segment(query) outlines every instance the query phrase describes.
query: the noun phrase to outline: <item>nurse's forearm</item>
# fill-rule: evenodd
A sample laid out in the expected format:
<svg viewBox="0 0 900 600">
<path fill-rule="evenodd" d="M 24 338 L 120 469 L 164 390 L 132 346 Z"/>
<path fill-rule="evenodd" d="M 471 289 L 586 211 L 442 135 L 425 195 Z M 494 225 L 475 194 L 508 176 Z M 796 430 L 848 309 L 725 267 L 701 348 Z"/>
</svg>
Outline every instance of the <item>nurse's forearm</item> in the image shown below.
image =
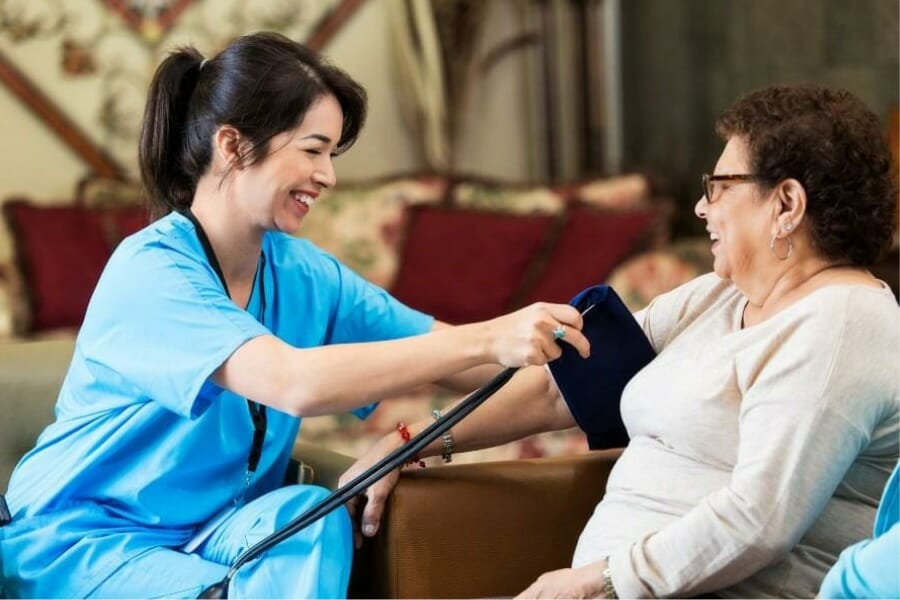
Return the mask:
<svg viewBox="0 0 900 600">
<path fill-rule="evenodd" d="M 446 389 L 456 392 L 463 393 L 469 393 L 484 385 L 503 370 L 500 365 L 481 365 L 462 372 L 453 374 L 436 382 L 435 383 Z M 432 331 L 442 330 L 453 326 L 446 323 L 435 320 Z"/>
<path fill-rule="evenodd" d="M 308 349 L 294 348 L 272 336 L 261 336 L 250 340 L 237 349 L 214 375 L 214 380 L 227 389 L 261 403 L 296 416 L 313 416 L 343 412 L 413 387 L 427 383 L 490 361 L 490 356 L 484 334 L 475 326 L 464 326 L 392 341 L 358 344 L 339 344 Z"/>
</svg>

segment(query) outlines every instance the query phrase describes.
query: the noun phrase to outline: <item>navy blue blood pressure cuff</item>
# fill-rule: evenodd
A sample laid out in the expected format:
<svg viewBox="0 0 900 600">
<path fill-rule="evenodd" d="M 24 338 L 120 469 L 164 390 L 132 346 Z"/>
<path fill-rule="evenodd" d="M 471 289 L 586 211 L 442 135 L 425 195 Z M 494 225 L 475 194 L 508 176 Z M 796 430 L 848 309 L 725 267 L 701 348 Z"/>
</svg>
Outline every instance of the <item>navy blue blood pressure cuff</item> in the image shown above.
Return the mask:
<svg viewBox="0 0 900 600">
<path fill-rule="evenodd" d="M 569 303 L 583 312 L 593 306 L 584 316 L 583 333 L 591 344 L 591 355 L 584 360 L 573 346 L 561 342 L 562 356 L 549 364 L 552 375 L 578 425 L 586 434 L 590 449 L 600 449 L 624 447 L 629 439 L 620 414 L 620 399 L 624 388 L 634 375 L 653 359 L 656 353 L 637 321 L 612 288 L 603 284 L 584 289 Z"/>
</svg>

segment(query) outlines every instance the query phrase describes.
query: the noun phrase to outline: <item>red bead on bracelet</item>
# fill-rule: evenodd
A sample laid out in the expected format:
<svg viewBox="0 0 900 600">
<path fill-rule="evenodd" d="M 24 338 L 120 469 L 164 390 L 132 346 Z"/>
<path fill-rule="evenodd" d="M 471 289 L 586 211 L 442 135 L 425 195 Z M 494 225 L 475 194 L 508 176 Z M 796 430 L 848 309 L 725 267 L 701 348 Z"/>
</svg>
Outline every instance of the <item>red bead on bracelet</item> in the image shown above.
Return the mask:
<svg viewBox="0 0 900 600">
<path fill-rule="evenodd" d="M 407 426 L 402 422 L 398 422 L 397 430 L 400 434 L 402 439 L 403 439 L 404 443 L 408 443 L 411 439 L 411 435 L 409 431 Z M 423 460 L 418 457 L 418 455 L 414 455 L 411 460 L 407 461 L 404 466 L 410 466 L 408 465 L 418 464 L 419 467 L 424 468 L 426 466 Z"/>
</svg>

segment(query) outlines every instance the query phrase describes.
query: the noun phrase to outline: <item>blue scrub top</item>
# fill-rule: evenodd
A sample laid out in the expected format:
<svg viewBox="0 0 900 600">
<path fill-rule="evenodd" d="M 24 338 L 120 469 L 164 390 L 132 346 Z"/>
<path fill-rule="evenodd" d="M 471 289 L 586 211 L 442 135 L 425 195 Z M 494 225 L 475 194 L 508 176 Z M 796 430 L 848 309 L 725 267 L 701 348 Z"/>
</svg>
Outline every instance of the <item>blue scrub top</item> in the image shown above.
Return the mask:
<svg viewBox="0 0 900 600">
<path fill-rule="evenodd" d="M 23 570 L 68 572 L 77 580 L 72 589 L 86 594 L 122 562 L 150 546 L 181 547 L 209 519 L 242 496 L 247 502 L 281 485 L 301 419 L 270 409 L 263 454 L 248 489 L 244 485 L 253 427 L 246 400 L 213 384 L 209 376 L 245 341 L 270 332 L 296 348 L 391 339 L 424 333 L 432 328 L 433 318 L 408 308 L 307 241 L 279 233 L 266 233 L 262 246 L 265 257 L 246 311 L 230 301 L 205 255 L 191 221 L 174 212 L 122 242 L 108 262 L 90 303 L 56 407 L 57 421 L 47 428 L 13 473 L 7 497 L 14 521 L 0 530 L 0 554 L 4 577 Z M 262 277 L 267 301 L 260 321 Z M 363 418 L 374 406 L 354 411 Z"/>
</svg>

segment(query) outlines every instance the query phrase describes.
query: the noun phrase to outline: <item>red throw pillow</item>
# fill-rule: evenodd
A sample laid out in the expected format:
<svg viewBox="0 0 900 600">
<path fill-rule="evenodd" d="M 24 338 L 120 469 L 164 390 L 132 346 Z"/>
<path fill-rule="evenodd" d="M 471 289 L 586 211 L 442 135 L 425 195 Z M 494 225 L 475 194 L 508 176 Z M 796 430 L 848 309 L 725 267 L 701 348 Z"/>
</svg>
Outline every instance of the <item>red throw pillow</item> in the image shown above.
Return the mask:
<svg viewBox="0 0 900 600">
<path fill-rule="evenodd" d="M 7 201 L 3 206 L 8 225 L 13 237 L 17 261 L 22 271 L 32 309 L 32 330 L 80 326 L 90 297 L 111 251 L 98 215 L 82 206 L 38 206 L 22 200 Z"/>
<path fill-rule="evenodd" d="M 645 239 L 656 219 L 658 213 L 651 209 L 621 211 L 604 211 L 573 203 L 567 211 L 565 224 L 561 229 L 555 245 L 535 282 L 516 305 L 524 305 L 539 301 L 566 303 L 584 288 L 603 282 L 615 266 L 637 249 Z"/>
<path fill-rule="evenodd" d="M 150 218 L 148 210 L 140 206 L 125 206 L 121 207 L 99 209 L 104 226 L 107 240 L 111 248 L 115 248 L 121 240 L 142 229 L 150 223 Z"/>
<path fill-rule="evenodd" d="M 553 219 L 548 215 L 527 216 L 425 206 L 413 208 L 401 259 L 400 270 L 392 292 L 400 301 L 449 323 L 473 322 L 495 317 L 506 311 L 529 266 L 543 245 Z"/>
</svg>

